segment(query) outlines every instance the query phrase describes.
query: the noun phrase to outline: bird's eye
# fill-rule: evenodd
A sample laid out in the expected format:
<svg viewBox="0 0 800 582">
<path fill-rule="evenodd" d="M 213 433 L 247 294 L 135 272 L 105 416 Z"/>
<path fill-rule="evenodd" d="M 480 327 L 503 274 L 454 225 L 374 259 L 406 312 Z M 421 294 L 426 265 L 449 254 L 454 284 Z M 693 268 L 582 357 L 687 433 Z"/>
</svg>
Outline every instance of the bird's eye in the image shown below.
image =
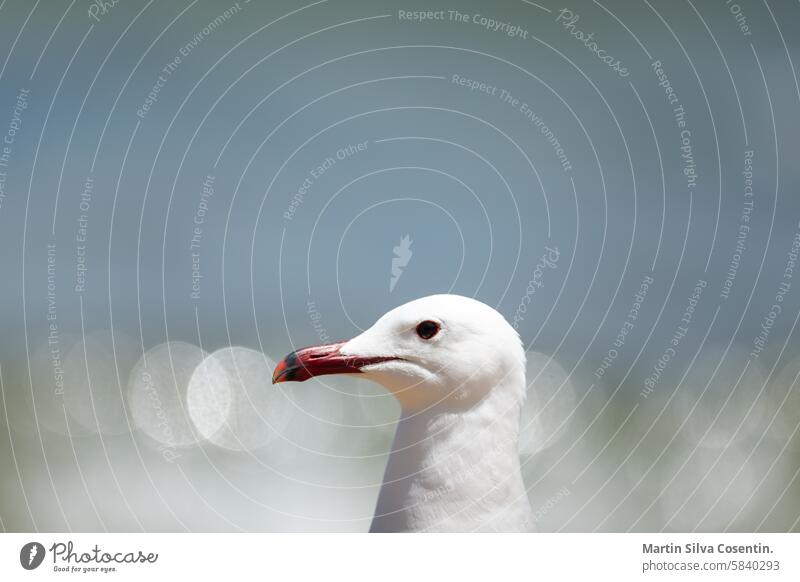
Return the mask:
<svg viewBox="0 0 800 582">
<path fill-rule="evenodd" d="M 436 335 L 440 330 L 440 325 L 432 320 L 427 320 L 417 324 L 416 331 L 419 337 L 426 340 L 430 339 Z"/>
</svg>

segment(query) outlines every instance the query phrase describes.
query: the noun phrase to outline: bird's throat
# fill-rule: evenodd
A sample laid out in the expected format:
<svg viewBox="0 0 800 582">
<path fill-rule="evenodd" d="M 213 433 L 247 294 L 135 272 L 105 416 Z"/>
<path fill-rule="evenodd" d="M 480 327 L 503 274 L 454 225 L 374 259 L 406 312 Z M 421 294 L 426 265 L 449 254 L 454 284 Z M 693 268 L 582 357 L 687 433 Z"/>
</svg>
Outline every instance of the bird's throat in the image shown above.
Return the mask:
<svg viewBox="0 0 800 582">
<path fill-rule="evenodd" d="M 491 396 L 467 411 L 449 412 L 438 410 L 404 411 L 399 423 L 370 531 L 462 531 L 485 530 L 517 531 L 530 529 L 530 509 L 522 480 L 518 452 L 520 402 Z"/>
</svg>

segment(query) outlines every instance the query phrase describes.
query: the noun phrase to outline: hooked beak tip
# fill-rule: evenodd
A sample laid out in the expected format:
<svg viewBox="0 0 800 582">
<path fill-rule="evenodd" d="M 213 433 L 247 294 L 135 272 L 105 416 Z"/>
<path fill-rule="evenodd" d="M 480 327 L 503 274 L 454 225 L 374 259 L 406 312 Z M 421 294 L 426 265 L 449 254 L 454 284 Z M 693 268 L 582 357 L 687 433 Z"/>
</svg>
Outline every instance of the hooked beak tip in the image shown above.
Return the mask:
<svg viewBox="0 0 800 582">
<path fill-rule="evenodd" d="M 276 365 L 272 377 L 272 385 L 296 379 L 297 373 L 302 368 L 302 364 L 299 361 L 298 352 L 296 351 L 289 354 Z"/>
<path fill-rule="evenodd" d="M 331 374 L 345 374 L 362 373 L 361 368 L 368 365 L 396 359 L 396 357 L 366 357 L 341 354 L 340 349 L 346 342 L 336 343 L 299 349 L 289 354 L 276 365 L 272 378 L 272 384 L 293 381 L 304 381 L 312 377 Z"/>
<path fill-rule="evenodd" d="M 280 383 L 287 381 L 288 370 L 284 369 L 280 369 L 276 367 L 276 368 L 272 376 L 271 384 L 275 384 Z"/>
<path fill-rule="evenodd" d="M 293 351 L 277 364 L 273 373 L 272 380 L 273 385 L 279 383 L 291 381 L 304 381 L 315 376 L 338 373 L 359 372 L 352 367 L 352 360 L 340 354 L 339 350 L 345 341 L 332 344 L 307 347 Z"/>
</svg>

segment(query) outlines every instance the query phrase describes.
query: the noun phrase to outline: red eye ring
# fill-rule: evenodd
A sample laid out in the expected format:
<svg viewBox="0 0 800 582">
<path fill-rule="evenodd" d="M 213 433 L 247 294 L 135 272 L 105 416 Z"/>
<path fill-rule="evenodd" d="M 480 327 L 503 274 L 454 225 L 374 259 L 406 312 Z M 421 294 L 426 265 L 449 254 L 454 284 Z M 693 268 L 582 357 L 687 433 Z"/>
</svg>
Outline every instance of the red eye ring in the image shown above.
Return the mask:
<svg viewBox="0 0 800 582">
<path fill-rule="evenodd" d="M 420 323 L 416 326 L 416 332 L 419 337 L 425 340 L 429 340 L 433 337 L 440 331 L 441 327 L 437 322 L 429 320 L 425 320 Z"/>
</svg>

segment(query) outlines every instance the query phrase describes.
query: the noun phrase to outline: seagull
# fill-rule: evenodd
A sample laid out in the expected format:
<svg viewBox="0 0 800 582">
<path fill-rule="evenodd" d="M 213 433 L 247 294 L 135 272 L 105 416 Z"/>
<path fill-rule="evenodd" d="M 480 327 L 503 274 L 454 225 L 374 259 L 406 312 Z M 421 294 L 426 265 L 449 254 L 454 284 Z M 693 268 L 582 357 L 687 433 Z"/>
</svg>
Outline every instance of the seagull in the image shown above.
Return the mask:
<svg viewBox="0 0 800 582">
<path fill-rule="evenodd" d="M 494 309 L 476 299 L 450 294 L 442 294 L 419 298 L 387 312 L 373 326 L 349 341 L 303 348 L 288 354 L 276 367 L 271 382 L 301 381 L 328 374 L 359 374 L 383 386 L 400 402 L 401 414 L 370 529 L 371 532 L 410 532 L 533 531 L 533 519 L 520 467 L 518 445 L 521 412 L 526 393 L 525 352 L 515 329 Z"/>
</svg>

